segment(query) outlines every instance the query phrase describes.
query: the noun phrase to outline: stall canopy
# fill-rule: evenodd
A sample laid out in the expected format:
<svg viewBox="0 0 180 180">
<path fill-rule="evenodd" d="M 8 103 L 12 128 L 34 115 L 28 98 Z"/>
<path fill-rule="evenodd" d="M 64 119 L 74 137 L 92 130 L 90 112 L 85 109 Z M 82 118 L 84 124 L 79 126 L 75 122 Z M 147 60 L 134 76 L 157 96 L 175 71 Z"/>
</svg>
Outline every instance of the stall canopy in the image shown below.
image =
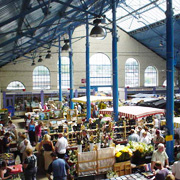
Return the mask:
<svg viewBox="0 0 180 180">
<path fill-rule="evenodd" d="M 90 96 L 90 102 L 97 102 L 104 101 L 102 102 L 107 101 L 112 101 L 113 99 L 113 97 L 99 96 Z M 72 102 L 75 102 L 82 103 L 86 104 L 87 98 L 86 96 L 82 96 L 84 97 L 74 98 L 73 97 Z"/>
<path fill-rule="evenodd" d="M 124 116 L 129 118 L 138 119 L 144 117 L 153 115 L 158 114 L 164 114 L 165 112 L 165 110 L 163 109 L 153 108 L 149 107 L 133 106 L 122 106 L 118 108 L 118 111 L 120 116 Z M 112 114 L 113 112 L 113 108 L 106 108 L 108 109 L 103 109 L 99 111 L 101 115 L 102 114 Z"/>
<path fill-rule="evenodd" d="M 174 123 L 174 128 L 180 128 L 180 117 L 174 117 L 173 121 Z M 161 120 L 161 126 L 167 125 L 166 124 L 166 120 Z"/>
</svg>

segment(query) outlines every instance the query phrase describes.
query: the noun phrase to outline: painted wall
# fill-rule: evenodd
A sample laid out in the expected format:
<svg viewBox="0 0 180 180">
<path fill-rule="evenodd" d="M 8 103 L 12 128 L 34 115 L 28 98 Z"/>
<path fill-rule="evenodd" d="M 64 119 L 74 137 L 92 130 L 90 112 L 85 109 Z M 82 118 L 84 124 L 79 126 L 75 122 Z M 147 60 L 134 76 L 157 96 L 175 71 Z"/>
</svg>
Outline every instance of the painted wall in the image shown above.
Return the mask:
<svg viewBox="0 0 180 180">
<path fill-rule="evenodd" d="M 118 65 L 119 87 L 124 87 L 125 81 L 125 63 L 128 58 L 134 58 L 139 62 L 140 66 L 140 86 L 144 86 L 144 71 L 147 66 L 155 66 L 158 70 L 158 86 L 162 86 L 163 83 L 166 78 L 165 70 L 166 68 L 166 61 L 147 48 L 141 44 L 124 32 L 118 29 L 118 35 L 119 39 L 118 44 Z M 51 77 L 51 90 L 57 90 L 57 71 L 58 51 L 58 47 L 51 47 L 52 55 L 52 59 L 45 59 L 47 49 L 41 49 L 37 50 L 42 53 L 41 54 L 44 61 L 40 63 L 37 62 L 38 56 L 35 60 L 36 66 L 31 66 L 32 61 L 30 59 L 20 58 L 17 60 L 17 64 L 10 63 L 0 69 L 0 85 L 1 91 L 5 91 L 7 86 L 10 82 L 15 80 L 20 81 L 25 85 L 27 91 L 33 91 L 32 77 L 32 73 L 34 68 L 38 65 L 43 65 L 47 67 L 50 71 Z M 86 78 L 85 65 L 85 38 L 77 38 L 73 40 L 73 53 L 74 75 L 74 89 L 77 89 L 81 86 L 85 85 L 81 83 L 81 79 Z M 112 62 L 112 37 L 111 33 L 107 33 L 107 37 L 103 40 L 98 40 L 90 37 L 90 57 L 94 54 L 100 52 L 106 54 Z M 78 37 L 85 36 L 85 25 L 80 27 L 76 28 L 73 34 L 73 38 Z M 68 55 L 63 53 L 62 53 L 62 56 Z M 61 42 L 61 46 L 64 44 Z M 39 53 L 36 55 L 39 56 Z M 27 56 L 31 56 L 30 54 Z"/>
</svg>

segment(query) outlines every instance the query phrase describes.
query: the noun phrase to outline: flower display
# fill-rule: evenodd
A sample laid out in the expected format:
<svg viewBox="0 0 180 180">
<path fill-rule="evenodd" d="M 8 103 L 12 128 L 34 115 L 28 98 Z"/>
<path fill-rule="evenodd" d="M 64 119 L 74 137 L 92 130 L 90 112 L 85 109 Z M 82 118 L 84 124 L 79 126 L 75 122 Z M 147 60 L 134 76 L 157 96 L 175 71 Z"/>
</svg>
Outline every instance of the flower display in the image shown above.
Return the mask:
<svg viewBox="0 0 180 180">
<path fill-rule="evenodd" d="M 122 145 L 117 145 L 115 149 L 115 153 L 116 161 L 119 162 L 130 160 L 130 158 L 131 158 L 133 154 L 132 155 L 132 151 L 129 147 Z"/>
<path fill-rule="evenodd" d="M 153 145 L 149 144 L 151 145 L 147 145 L 146 143 L 138 142 L 131 141 L 127 144 L 127 148 L 128 146 L 132 151 L 133 152 L 139 151 L 141 155 L 141 157 L 143 157 L 148 154 L 152 153 L 154 149 Z"/>
<path fill-rule="evenodd" d="M 151 156 L 154 149 L 154 148 L 151 144 L 149 145 L 146 144 L 141 142 L 132 142 L 134 141 L 130 142 L 127 144 L 127 148 L 128 147 L 132 150 L 133 154 L 132 159 L 131 157 L 131 161 L 133 164 L 137 164 L 137 165 L 145 163 L 150 163 L 147 161 L 151 161 Z"/>
</svg>

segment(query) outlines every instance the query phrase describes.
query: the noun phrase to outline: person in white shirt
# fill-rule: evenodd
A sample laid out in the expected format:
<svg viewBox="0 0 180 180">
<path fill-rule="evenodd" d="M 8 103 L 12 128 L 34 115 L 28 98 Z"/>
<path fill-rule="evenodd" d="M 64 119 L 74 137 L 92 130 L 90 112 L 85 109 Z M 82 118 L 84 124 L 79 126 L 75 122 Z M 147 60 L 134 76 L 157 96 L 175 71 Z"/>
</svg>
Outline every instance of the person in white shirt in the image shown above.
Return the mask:
<svg viewBox="0 0 180 180">
<path fill-rule="evenodd" d="M 180 180 L 180 153 L 178 153 L 177 156 L 178 161 L 177 162 L 176 160 L 172 166 L 172 172 L 176 179 L 176 180 Z"/>
<path fill-rule="evenodd" d="M 17 139 L 17 128 L 15 124 L 13 123 L 12 123 L 11 119 L 8 123 L 7 129 L 8 131 L 13 133 L 14 134 L 16 139 Z"/>
<path fill-rule="evenodd" d="M 140 137 L 140 142 L 142 142 L 146 144 L 150 144 L 151 142 L 148 136 L 147 137 L 147 132 L 145 132 L 147 131 L 143 132 L 143 134 L 141 138 Z"/>
<path fill-rule="evenodd" d="M 66 150 L 68 146 L 68 142 L 66 138 L 64 138 L 62 132 L 61 134 L 60 132 L 59 137 L 55 146 L 55 149 L 57 153 L 59 158 L 64 158 L 65 154 L 66 154 Z"/>
<path fill-rule="evenodd" d="M 20 153 L 22 160 L 23 163 L 25 159 L 26 157 L 26 153 L 25 155 L 26 148 L 32 148 L 32 147 L 29 140 L 28 140 L 26 135 L 25 135 L 20 136 L 24 139 L 23 140 L 20 144 L 19 147 Z"/>
<path fill-rule="evenodd" d="M 143 132 L 145 132 L 145 130 L 140 126 L 138 126 L 138 128 L 140 139 L 142 136 Z"/>
<path fill-rule="evenodd" d="M 158 129 L 159 129 L 159 121 L 155 116 L 154 118 L 154 122 L 153 123 L 155 128 Z"/>
</svg>

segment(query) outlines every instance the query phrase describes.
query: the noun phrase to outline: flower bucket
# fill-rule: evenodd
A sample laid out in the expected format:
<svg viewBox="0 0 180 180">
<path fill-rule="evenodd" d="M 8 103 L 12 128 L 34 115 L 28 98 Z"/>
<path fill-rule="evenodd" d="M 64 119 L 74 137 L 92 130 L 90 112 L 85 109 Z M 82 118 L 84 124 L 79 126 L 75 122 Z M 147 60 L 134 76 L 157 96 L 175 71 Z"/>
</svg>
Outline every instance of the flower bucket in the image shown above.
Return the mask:
<svg viewBox="0 0 180 180">
<path fill-rule="evenodd" d="M 90 151 L 93 151 L 94 145 L 94 143 L 90 143 Z"/>
<path fill-rule="evenodd" d="M 97 150 L 101 149 L 101 143 L 97 143 Z"/>
<path fill-rule="evenodd" d="M 78 146 L 78 152 L 80 152 L 81 154 L 82 150 L 82 144 L 76 146 Z"/>
</svg>

